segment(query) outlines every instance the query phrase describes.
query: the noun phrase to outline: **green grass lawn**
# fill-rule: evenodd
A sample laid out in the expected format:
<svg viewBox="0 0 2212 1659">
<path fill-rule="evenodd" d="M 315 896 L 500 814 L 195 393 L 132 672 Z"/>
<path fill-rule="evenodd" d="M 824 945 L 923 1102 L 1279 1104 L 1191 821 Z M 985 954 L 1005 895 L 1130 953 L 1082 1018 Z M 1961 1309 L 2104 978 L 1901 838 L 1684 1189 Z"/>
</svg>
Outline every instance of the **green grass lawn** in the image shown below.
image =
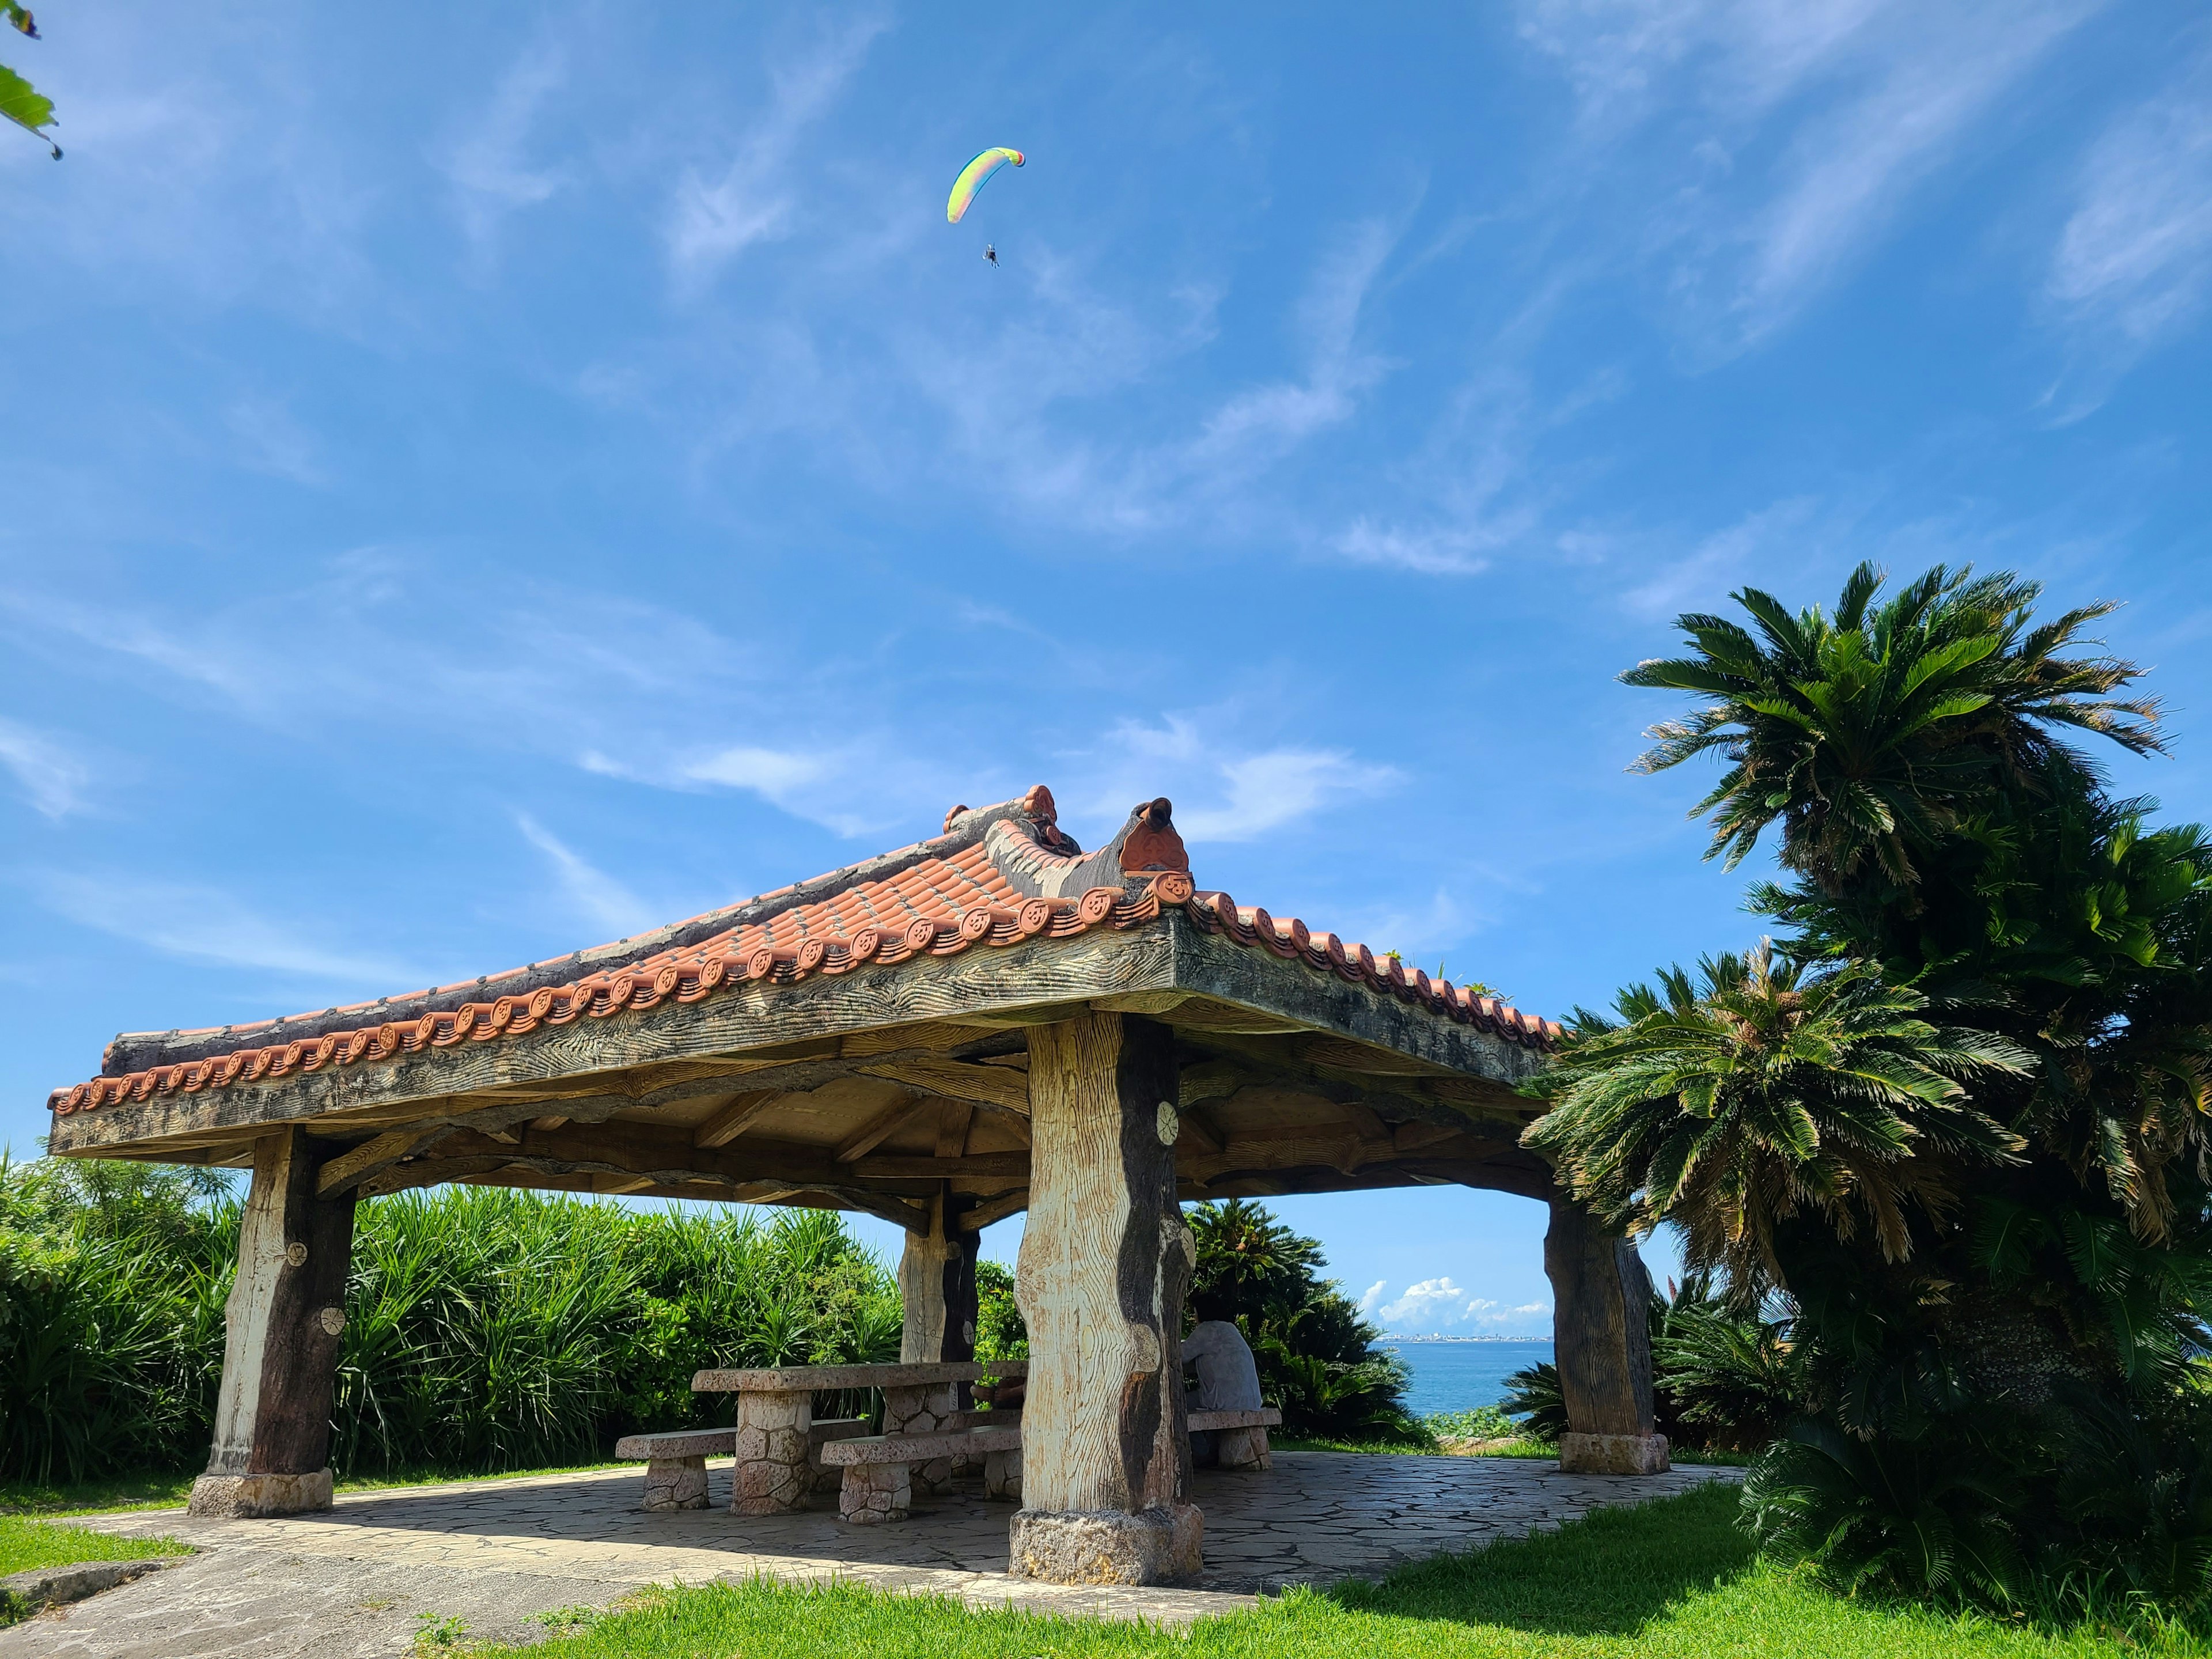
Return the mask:
<svg viewBox="0 0 2212 1659">
<path fill-rule="evenodd" d="M 116 1538 L 80 1528 L 57 1525 L 11 1516 L 0 1516 L 0 1577 L 33 1569 L 97 1560 L 133 1559 L 190 1553 L 186 1547 L 168 1539 L 143 1540 Z M 18 1621 L 26 1610 L 11 1598 L 0 1595 L 0 1627 Z"/>
<path fill-rule="evenodd" d="M 188 1500 L 195 1474 L 186 1474 L 131 1478 L 73 1485 L 49 1485 L 14 1482 L 0 1483 L 0 1517 L 13 1516 L 64 1516 L 180 1507 Z M 642 1468 L 640 1463 L 607 1462 L 497 1472 L 426 1469 L 394 1474 L 339 1480 L 336 1489 L 339 1493 L 460 1482 L 500 1480 L 617 1468 Z"/>
<path fill-rule="evenodd" d="M 1711 1488 L 1632 1510 L 1603 1511 L 1551 1534 L 1407 1567 L 1379 1584 L 1351 1583 L 1329 1595 L 1301 1590 L 1250 1612 L 1203 1621 L 1185 1637 L 1122 1624 L 971 1611 L 948 1601 L 878 1595 L 851 1585 L 810 1590 L 758 1583 L 654 1591 L 599 1618 L 567 1614 L 567 1630 L 537 1650 L 549 1659 L 1066 1659 L 1160 1654 L 1191 1659 L 1428 1659 L 1431 1656 L 1512 1656 L 1518 1659 L 2062 1659 L 2212 1651 L 2187 1638 L 2129 1638 L 2092 1629 L 2045 1632 L 1838 1599 L 1798 1574 L 1759 1563 L 1735 1525 L 1735 1491 Z M 450 1627 L 424 1649 L 445 1651 L 467 1645 Z"/>
</svg>

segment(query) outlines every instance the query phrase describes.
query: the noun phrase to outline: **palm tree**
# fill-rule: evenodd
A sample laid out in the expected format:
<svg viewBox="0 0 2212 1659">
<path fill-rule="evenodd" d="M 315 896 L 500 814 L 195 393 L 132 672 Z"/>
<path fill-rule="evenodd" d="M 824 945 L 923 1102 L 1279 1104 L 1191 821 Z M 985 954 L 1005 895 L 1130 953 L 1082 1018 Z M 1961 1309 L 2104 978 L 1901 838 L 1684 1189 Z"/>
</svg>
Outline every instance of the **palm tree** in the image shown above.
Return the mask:
<svg viewBox="0 0 2212 1659">
<path fill-rule="evenodd" d="M 2163 751 L 2155 701 L 2112 696 L 2140 676 L 2136 664 L 2118 658 L 2058 656 L 2114 605 L 2101 602 L 2076 608 L 2039 627 L 2030 625 L 2039 585 L 2002 573 L 1980 578 L 1938 565 L 1887 602 L 1869 610 L 1886 578 L 1870 562 L 1853 571 L 1830 618 L 1815 605 L 1793 614 L 1770 594 L 1748 587 L 1732 595 L 1750 614 L 1756 633 L 1722 617 L 1692 613 L 1677 618 L 1696 651 L 1687 657 L 1646 661 L 1620 677 L 1631 686 L 1689 691 L 1711 699 L 1685 719 L 1657 725 L 1636 769 L 1654 773 L 1711 750 L 1728 761 L 1726 774 L 1690 815 L 1713 815 L 1711 855 L 1740 863 L 1770 824 L 1781 823 L 1780 861 L 1833 893 L 1871 863 L 1908 891 L 1918 880 L 1914 854 L 1959 823 L 1960 804 L 1999 786 L 2024 787 L 2053 763 L 2087 771 L 2087 762 L 2051 734 L 2057 726 L 2100 732 L 2136 753 Z"/>
<path fill-rule="evenodd" d="M 1578 1009 L 1559 1061 L 1529 1088 L 1554 1103 L 1523 1135 L 1523 1143 L 1555 1158 L 1562 1182 L 1609 1222 L 1641 1233 L 1668 1219 L 1681 1225 L 1691 1266 L 1724 1271 L 1745 1297 L 1788 1280 L 1774 1247 L 1778 1225 L 1802 1214 L 1818 1214 L 1842 1241 L 1869 1230 L 1886 1260 L 1900 1262 L 1912 1251 L 1911 1210 L 1940 1218 L 1954 1207 L 1952 1173 L 1959 1161 L 2015 1162 L 2024 1143 L 1968 1100 L 1968 1082 L 2021 1073 L 2029 1056 L 2002 1037 L 1929 1023 L 1925 998 L 1855 964 L 1815 969 L 1778 958 L 1764 942 L 1755 951 L 1705 958 L 1696 979 L 1679 967 L 1620 994 L 1617 1021 Z"/>
</svg>

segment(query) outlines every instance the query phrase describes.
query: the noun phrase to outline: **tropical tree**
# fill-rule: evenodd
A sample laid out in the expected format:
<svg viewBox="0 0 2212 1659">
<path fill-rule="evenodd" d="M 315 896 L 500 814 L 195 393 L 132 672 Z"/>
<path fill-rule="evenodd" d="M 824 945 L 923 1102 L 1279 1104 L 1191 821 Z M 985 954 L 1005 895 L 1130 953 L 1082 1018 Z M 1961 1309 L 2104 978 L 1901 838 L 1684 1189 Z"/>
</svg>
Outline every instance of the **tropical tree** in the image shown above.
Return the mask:
<svg viewBox="0 0 2212 1659">
<path fill-rule="evenodd" d="M 1749 626 L 1703 614 L 1681 617 L 1690 653 L 1632 670 L 1628 683 L 1697 694 L 1692 714 L 1656 727 L 1645 771 L 1716 754 L 1724 774 L 1696 810 L 1712 823 L 1711 855 L 1740 863 L 1771 830 L 1780 878 L 1757 884 L 1751 901 L 1781 928 L 1775 945 L 1625 993 L 1614 1020 L 1579 1014 L 1532 1138 L 1586 1200 L 1632 1227 L 1680 1220 L 1694 1261 L 1726 1273 L 1737 1306 L 1784 1297 L 1796 1419 L 1747 1490 L 1748 1515 L 1768 1541 L 1814 1555 L 1840 1577 L 2004 1598 L 2025 1571 L 2078 1585 L 2112 1572 L 2179 1603 L 2212 1607 L 2212 1498 L 2172 1471 L 2212 1469 L 2212 1417 L 2200 1379 L 2211 1306 L 2212 842 L 2195 826 L 2154 826 L 2153 803 L 2113 798 L 2075 737 L 2106 736 L 2136 755 L 2163 750 L 2157 703 L 2127 693 L 2140 671 L 2082 637 L 2104 603 L 2036 623 L 2034 583 L 1937 568 L 1886 600 L 1879 572 L 1862 565 L 1831 614 L 1740 592 Z M 2161 1550 L 2173 1567 L 2141 1578 L 2134 1567 Z"/>
<path fill-rule="evenodd" d="M 62 151 L 44 130 L 56 123 L 52 101 L 36 91 L 22 76 L 3 64 L 0 64 L 0 115 L 49 144 L 53 159 L 61 160 Z M 0 0 L 0 20 L 33 40 L 40 38 L 33 13 L 16 0 Z"/>
</svg>

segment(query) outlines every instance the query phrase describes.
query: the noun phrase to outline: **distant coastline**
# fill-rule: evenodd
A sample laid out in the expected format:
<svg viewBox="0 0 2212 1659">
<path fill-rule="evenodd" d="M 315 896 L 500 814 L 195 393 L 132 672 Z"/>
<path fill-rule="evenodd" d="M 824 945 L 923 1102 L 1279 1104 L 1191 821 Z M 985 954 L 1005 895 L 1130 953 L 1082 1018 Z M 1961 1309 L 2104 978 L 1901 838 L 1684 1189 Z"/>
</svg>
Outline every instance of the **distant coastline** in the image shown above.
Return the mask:
<svg viewBox="0 0 2212 1659">
<path fill-rule="evenodd" d="M 1449 1335 L 1436 1333 L 1423 1334 L 1389 1333 L 1383 1335 L 1379 1340 L 1391 1343 L 1430 1344 L 1551 1343 L 1553 1339 L 1548 1336 L 1492 1334 Z"/>
</svg>

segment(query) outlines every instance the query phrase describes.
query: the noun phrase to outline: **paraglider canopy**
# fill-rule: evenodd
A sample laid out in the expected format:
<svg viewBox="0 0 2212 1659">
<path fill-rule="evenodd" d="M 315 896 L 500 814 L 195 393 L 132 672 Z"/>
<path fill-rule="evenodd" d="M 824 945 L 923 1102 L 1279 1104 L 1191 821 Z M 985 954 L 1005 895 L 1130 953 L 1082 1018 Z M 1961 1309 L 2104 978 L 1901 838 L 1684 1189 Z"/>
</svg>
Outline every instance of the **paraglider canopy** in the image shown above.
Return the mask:
<svg viewBox="0 0 2212 1659">
<path fill-rule="evenodd" d="M 1009 164 L 1018 167 L 1025 164 L 1024 152 L 998 146 L 982 150 L 963 167 L 954 182 L 947 204 L 947 223 L 958 224 L 983 185 L 1001 168 Z"/>
</svg>

